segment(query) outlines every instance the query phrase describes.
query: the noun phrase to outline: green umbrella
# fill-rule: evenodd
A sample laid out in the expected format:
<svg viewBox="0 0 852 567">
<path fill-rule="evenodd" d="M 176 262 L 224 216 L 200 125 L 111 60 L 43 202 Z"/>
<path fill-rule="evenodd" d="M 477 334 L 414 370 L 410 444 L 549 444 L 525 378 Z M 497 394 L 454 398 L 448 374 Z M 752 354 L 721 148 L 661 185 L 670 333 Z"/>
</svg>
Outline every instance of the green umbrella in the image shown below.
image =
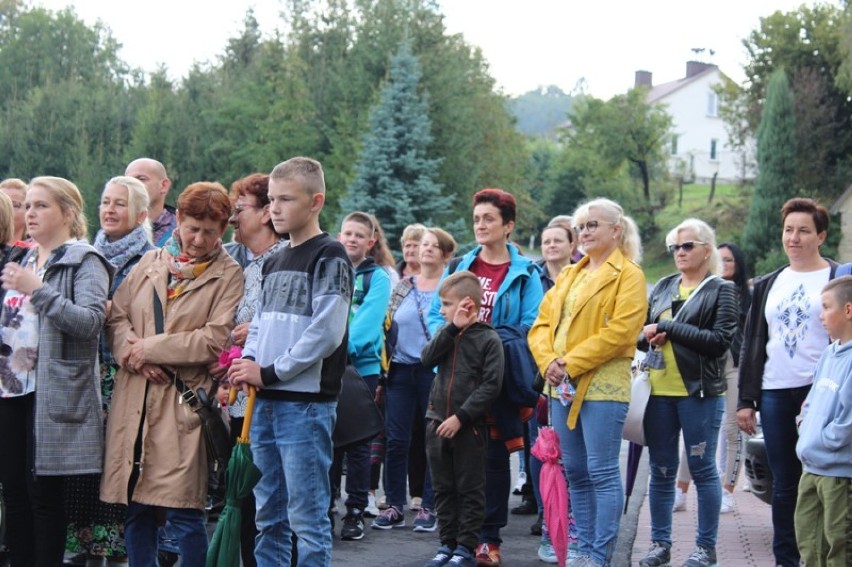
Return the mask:
<svg viewBox="0 0 852 567">
<path fill-rule="evenodd" d="M 225 505 L 220 515 L 208 549 L 206 567 L 240 567 L 240 541 L 241 503 L 249 495 L 261 476 L 261 471 L 254 465 L 250 447 L 249 431 L 255 400 L 255 389 L 251 387 L 245 414 L 242 431 L 232 451 L 226 471 L 226 486 Z M 238 390 L 232 387 L 230 404 L 234 402 Z"/>
</svg>

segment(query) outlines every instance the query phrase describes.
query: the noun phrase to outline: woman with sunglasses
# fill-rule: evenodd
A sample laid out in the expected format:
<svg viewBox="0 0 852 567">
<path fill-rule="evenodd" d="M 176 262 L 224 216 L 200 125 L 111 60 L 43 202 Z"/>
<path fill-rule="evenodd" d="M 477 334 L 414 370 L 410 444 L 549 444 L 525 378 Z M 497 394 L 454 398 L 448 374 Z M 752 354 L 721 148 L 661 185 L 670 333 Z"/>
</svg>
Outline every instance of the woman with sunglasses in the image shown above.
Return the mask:
<svg viewBox="0 0 852 567">
<path fill-rule="evenodd" d="M 577 527 L 577 556 L 572 565 L 594 566 L 610 564 L 614 552 L 624 498 L 619 465 L 622 432 L 630 397 L 631 363 L 647 309 L 646 281 L 638 262 L 641 257 L 641 245 L 636 225 L 616 202 L 605 199 L 596 199 L 579 207 L 572 216 L 578 241 L 586 255 L 578 263 L 561 270 L 555 285 L 544 297 L 536 320 L 528 335 L 529 345 L 537 365 L 549 388 L 553 426 L 558 434 L 569 484 L 571 508 Z"/>
<path fill-rule="evenodd" d="M 646 361 L 650 369 L 651 395 L 645 413 L 644 426 L 650 461 L 651 547 L 639 567 L 656 567 L 669 564 L 671 559 L 672 512 L 679 459 L 679 437 L 682 429 L 687 452 L 689 469 L 698 492 L 698 525 L 695 550 L 684 563 L 683 567 L 708 567 L 716 564 L 716 545 L 721 499 L 721 487 L 715 463 L 716 445 L 724 407 L 726 357 L 739 321 L 738 292 L 732 283 L 717 277 L 722 268 L 713 229 L 699 219 L 687 219 L 667 234 L 666 242 L 679 272 L 659 280 L 651 293 L 647 323 L 643 330 L 643 347 L 653 347 Z"/>
<path fill-rule="evenodd" d="M 820 248 L 825 241 L 829 224 L 828 210 L 811 199 L 795 198 L 786 202 L 781 210 L 783 226 L 782 243 L 790 264 L 755 280 L 752 306 L 746 321 L 739 368 L 739 395 L 737 417 L 739 428 L 749 435 L 755 435 L 756 411 L 760 411 L 768 463 L 772 474 L 773 551 L 776 564 L 785 567 L 799 566 L 800 557 L 795 536 L 794 515 L 802 467 L 795 451 L 798 434 L 795 419 L 811 387 L 817 361 L 831 340 L 819 320 L 821 308 L 821 290 L 835 274 L 837 264 L 821 256 Z"/>
</svg>

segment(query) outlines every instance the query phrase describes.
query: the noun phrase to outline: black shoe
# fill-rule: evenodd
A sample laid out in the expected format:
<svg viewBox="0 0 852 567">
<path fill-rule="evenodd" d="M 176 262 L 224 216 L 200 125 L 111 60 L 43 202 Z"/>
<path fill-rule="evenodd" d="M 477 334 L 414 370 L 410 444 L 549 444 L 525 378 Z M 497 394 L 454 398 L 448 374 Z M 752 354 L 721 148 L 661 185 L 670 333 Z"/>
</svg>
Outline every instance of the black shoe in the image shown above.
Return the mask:
<svg viewBox="0 0 852 567">
<path fill-rule="evenodd" d="M 161 550 L 157 553 L 158 563 L 159 567 L 172 567 L 176 564 L 179 559 L 179 555 L 175 553 Z"/>
<path fill-rule="evenodd" d="M 531 535 L 536 536 L 542 536 L 543 514 L 539 512 L 536 522 L 530 526 L 530 531 Z"/>
<path fill-rule="evenodd" d="M 535 501 L 531 500 L 523 500 L 521 504 L 511 509 L 511 513 L 517 515 L 530 515 L 538 513 L 537 505 Z"/>
<path fill-rule="evenodd" d="M 341 540 L 361 540 L 364 536 L 364 525 L 363 516 L 360 511 L 352 510 L 342 519 Z"/>
</svg>

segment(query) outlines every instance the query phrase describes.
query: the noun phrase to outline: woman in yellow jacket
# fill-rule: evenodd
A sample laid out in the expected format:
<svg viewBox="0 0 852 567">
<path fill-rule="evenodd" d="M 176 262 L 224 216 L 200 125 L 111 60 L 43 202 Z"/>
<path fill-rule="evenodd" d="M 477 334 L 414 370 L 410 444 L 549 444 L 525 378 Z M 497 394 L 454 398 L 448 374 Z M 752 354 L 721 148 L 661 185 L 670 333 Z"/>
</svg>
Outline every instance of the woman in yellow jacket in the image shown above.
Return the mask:
<svg viewBox="0 0 852 567">
<path fill-rule="evenodd" d="M 641 257 L 641 245 L 636 225 L 616 202 L 605 199 L 597 199 L 580 206 L 572 217 L 579 244 L 586 256 L 576 264 L 563 270 L 553 288 L 545 295 L 537 319 L 528 336 L 530 347 L 540 371 L 550 388 L 553 425 L 560 439 L 564 464 L 570 487 L 571 504 L 578 532 L 578 565 L 604 565 L 610 562 L 614 551 L 624 497 L 619 464 L 622 429 L 630 397 L 630 366 L 647 311 L 647 288 L 645 278 L 638 264 Z"/>
</svg>

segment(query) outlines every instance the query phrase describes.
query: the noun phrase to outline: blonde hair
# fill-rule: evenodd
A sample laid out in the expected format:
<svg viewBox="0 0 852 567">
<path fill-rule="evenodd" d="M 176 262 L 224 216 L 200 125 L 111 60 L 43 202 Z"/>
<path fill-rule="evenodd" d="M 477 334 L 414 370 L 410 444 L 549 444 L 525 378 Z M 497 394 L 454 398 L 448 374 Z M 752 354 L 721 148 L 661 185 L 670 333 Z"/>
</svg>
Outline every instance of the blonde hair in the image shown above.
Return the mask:
<svg viewBox="0 0 852 567">
<path fill-rule="evenodd" d="M 426 230 L 425 224 L 415 223 L 406 226 L 404 229 L 400 238 L 400 245 L 404 247 L 406 241 L 413 240 L 419 242 L 422 238 Z"/>
<path fill-rule="evenodd" d="M 79 239 L 86 239 L 88 234 L 87 221 L 83 209 L 83 201 L 80 191 L 74 183 L 64 178 L 47 176 L 42 176 L 31 179 L 29 188 L 36 186 L 46 189 L 57 203 L 63 213 L 71 216 L 70 236 Z"/>
<path fill-rule="evenodd" d="M 10 197 L 0 190 L 0 243 L 4 244 L 11 242 L 14 238 L 14 208 Z"/>
<path fill-rule="evenodd" d="M 715 275 L 720 275 L 722 271 L 721 257 L 717 248 L 715 232 L 706 222 L 696 218 L 688 218 L 667 233 L 665 240 L 667 247 L 676 243 L 679 233 L 685 230 L 690 230 L 694 232 L 698 240 L 704 243 L 708 250 L 708 268 L 710 272 Z"/>
<path fill-rule="evenodd" d="M 136 178 L 128 176 L 116 176 L 109 180 L 104 187 L 104 191 L 111 185 L 118 185 L 127 189 L 128 193 L 128 213 L 131 219 L 135 220 L 140 212 L 144 211 L 146 215 L 141 224 L 144 228 L 149 242 L 152 242 L 152 230 L 150 221 L 147 216 L 147 213 L 150 202 L 150 197 L 144 184 Z"/>
<path fill-rule="evenodd" d="M 575 225 L 584 224 L 588 218 L 592 208 L 600 212 L 605 221 L 621 227 L 621 234 L 618 241 L 618 246 L 623 254 L 637 264 L 641 262 L 642 256 L 642 246 L 637 225 L 632 218 L 624 214 L 624 209 L 617 203 L 607 198 L 597 198 L 579 206 L 571 216 Z"/>
<path fill-rule="evenodd" d="M 301 188 L 310 195 L 321 194 L 325 194 L 326 188 L 325 189 L 324 173 L 320 162 L 311 158 L 305 157 L 294 157 L 276 165 L 270 175 L 270 180 L 283 180 L 297 182 Z"/>
<path fill-rule="evenodd" d="M 22 180 L 18 178 L 8 178 L 0 181 L 0 189 L 15 189 L 20 190 L 25 193 L 26 192 L 27 184 Z"/>
</svg>

